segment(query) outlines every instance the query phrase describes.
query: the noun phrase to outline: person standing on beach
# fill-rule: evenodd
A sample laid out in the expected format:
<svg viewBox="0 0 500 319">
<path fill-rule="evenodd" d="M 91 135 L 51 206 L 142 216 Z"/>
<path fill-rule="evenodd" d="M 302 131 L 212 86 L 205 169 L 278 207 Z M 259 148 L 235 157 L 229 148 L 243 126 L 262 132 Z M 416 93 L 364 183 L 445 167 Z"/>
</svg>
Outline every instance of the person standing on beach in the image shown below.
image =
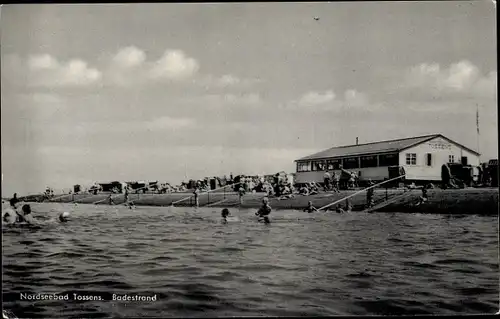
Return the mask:
<svg viewBox="0 0 500 319">
<path fill-rule="evenodd" d="M 340 175 L 335 172 L 333 172 L 332 179 L 333 191 L 339 193 L 339 185 Z"/>
<path fill-rule="evenodd" d="M 442 187 L 443 189 L 447 189 L 450 185 L 451 187 L 451 182 L 452 176 L 450 168 L 447 163 L 446 163 L 442 165 L 441 169 Z"/>
<path fill-rule="evenodd" d="M 327 169 L 324 175 L 324 189 L 325 191 L 329 191 L 330 189 L 330 184 L 331 176 L 328 170 Z"/>
</svg>

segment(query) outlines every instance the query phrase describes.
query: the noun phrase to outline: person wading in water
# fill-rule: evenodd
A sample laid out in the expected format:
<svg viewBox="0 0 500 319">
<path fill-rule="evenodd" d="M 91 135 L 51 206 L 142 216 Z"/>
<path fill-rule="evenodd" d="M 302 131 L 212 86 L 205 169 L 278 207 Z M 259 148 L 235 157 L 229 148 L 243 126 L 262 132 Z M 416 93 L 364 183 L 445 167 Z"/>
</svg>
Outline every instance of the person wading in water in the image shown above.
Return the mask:
<svg viewBox="0 0 500 319">
<path fill-rule="evenodd" d="M 194 196 L 195 203 L 195 207 L 199 207 L 199 191 L 198 186 L 195 186 L 195 188 L 193 192 Z"/>
<path fill-rule="evenodd" d="M 270 222 L 269 217 L 268 217 L 272 210 L 269 204 L 268 205 L 268 200 L 269 199 L 265 198 L 262 200 L 262 204 L 261 208 L 254 214 L 259 217 L 259 221 L 264 221 L 264 223 L 269 224 Z"/>
<path fill-rule="evenodd" d="M 303 210 L 304 212 L 313 213 L 313 212 L 317 212 L 318 210 L 317 208 L 313 206 L 312 201 L 309 201 L 308 203 L 308 207 Z"/>
</svg>

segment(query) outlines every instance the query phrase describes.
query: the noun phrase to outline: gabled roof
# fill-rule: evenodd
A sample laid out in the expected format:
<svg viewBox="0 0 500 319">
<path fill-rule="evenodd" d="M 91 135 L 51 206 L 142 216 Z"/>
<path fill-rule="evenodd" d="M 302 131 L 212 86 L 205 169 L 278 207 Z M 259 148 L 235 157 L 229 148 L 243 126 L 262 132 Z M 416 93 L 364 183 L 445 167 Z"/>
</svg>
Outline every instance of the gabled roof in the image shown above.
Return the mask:
<svg viewBox="0 0 500 319">
<path fill-rule="evenodd" d="M 363 155 L 385 153 L 398 152 L 420 144 L 438 137 L 444 138 L 451 143 L 463 148 L 474 154 L 479 155 L 479 153 L 449 139 L 440 134 L 431 134 L 433 135 L 428 135 L 406 138 L 361 144 L 335 147 L 298 159 L 298 161 L 317 159 L 322 159 L 338 157 L 356 156 Z"/>
</svg>

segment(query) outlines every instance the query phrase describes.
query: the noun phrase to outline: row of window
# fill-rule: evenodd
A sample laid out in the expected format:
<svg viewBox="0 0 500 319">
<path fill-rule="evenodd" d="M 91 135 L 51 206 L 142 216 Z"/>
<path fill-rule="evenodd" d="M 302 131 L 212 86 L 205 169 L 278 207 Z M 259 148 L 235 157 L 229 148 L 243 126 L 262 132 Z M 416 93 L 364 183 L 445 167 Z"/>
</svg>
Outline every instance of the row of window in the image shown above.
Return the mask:
<svg viewBox="0 0 500 319">
<path fill-rule="evenodd" d="M 346 169 L 368 168 L 373 167 L 382 167 L 395 166 L 399 165 L 399 154 L 390 154 L 354 157 L 326 160 L 319 160 L 304 162 L 297 162 L 297 172 L 317 171 L 336 170 L 340 169 L 340 165 Z M 417 153 L 406 153 L 406 165 L 417 165 Z M 425 165 L 429 167 L 433 165 L 431 152 L 425 155 Z M 455 163 L 455 159 L 454 155 L 449 155 L 448 162 L 451 163 Z M 462 163 L 467 162 L 467 158 L 463 156 Z"/>
<path fill-rule="evenodd" d="M 406 156 L 406 165 L 417 165 L 417 154 L 415 153 L 407 153 Z M 427 166 L 431 166 L 433 165 L 432 160 L 432 155 L 431 153 L 427 153 L 425 157 L 425 165 Z M 448 158 L 448 163 L 455 163 L 455 159 L 454 155 L 449 155 Z M 465 164 L 467 163 L 467 157 L 462 157 L 462 163 Z"/>
<path fill-rule="evenodd" d="M 297 162 L 297 172 L 316 171 L 336 170 L 340 169 L 340 165 L 346 169 L 366 168 L 373 167 L 382 167 L 395 166 L 399 165 L 399 157 L 397 153 L 395 154 L 390 154 L 366 156 L 327 160 L 320 160 L 305 162 Z"/>
</svg>

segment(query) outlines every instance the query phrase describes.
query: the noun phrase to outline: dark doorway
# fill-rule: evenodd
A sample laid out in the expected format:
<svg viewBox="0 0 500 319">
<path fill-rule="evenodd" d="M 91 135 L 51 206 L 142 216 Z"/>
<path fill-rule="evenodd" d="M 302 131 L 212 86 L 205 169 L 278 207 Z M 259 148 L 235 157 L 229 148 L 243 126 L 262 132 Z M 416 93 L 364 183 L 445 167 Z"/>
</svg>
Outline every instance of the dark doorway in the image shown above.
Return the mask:
<svg viewBox="0 0 500 319">
<path fill-rule="evenodd" d="M 462 158 L 461 156 L 461 161 L 462 165 L 468 165 L 468 158 L 463 156 Z"/>
</svg>

